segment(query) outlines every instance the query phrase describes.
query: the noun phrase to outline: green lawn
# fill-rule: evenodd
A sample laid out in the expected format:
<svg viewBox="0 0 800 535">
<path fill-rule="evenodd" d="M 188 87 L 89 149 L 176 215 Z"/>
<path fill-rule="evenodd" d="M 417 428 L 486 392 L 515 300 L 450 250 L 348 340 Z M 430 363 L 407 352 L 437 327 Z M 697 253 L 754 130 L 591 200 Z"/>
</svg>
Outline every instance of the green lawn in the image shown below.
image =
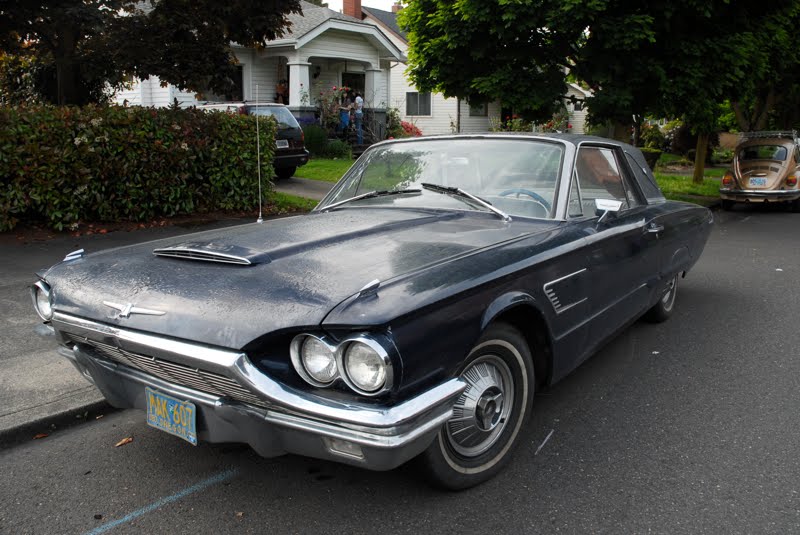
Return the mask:
<svg viewBox="0 0 800 535">
<path fill-rule="evenodd" d="M 315 207 L 318 203 L 317 201 L 279 192 L 274 191 L 269 194 L 265 200 L 265 213 L 273 215 L 304 211 L 309 211 Z"/>
<path fill-rule="evenodd" d="M 315 158 L 310 160 L 307 164 L 298 168 L 295 174 L 297 177 L 317 180 L 329 182 L 337 182 L 352 165 L 355 161 L 348 159 L 335 159 Z"/>
<path fill-rule="evenodd" d="M 671 174 L 655 173 L 656 180 L 666 197 L 684 200 L 686 195 L 692 195 L 714 197 L 718 197 L 720 185 L 718 181 L 706 177 L 701 184 L 695 184 L 690 175 L 677 175 Z"/>
</svg>

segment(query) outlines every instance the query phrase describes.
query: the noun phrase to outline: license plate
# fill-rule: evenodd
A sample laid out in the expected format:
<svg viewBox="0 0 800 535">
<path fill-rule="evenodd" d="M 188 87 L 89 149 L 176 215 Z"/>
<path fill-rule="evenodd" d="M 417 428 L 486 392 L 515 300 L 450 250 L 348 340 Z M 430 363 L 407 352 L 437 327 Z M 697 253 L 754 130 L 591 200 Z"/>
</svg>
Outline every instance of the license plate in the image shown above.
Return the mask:
<svg viewBox="0 0 800 535">
<path fill-rule="evenodd" d="M 288 148 L 289 145 L 288 140 L 276 140 L 276 148 Z"/>
<path fill-rule="evenodd" d="M 197 446 L 196 421 L 196 412 L 195 405 L 187 401 L 183 401 L 146 387 L 147 423 L 151 426 L 183 439 Z"/>
<path fill-rule="evenodd" d="M 763 187 L 767 185 L 767 179 L 764 177 L 753 177 L 749 179 L 749 185 L 752 187 Z"/>
</svg>

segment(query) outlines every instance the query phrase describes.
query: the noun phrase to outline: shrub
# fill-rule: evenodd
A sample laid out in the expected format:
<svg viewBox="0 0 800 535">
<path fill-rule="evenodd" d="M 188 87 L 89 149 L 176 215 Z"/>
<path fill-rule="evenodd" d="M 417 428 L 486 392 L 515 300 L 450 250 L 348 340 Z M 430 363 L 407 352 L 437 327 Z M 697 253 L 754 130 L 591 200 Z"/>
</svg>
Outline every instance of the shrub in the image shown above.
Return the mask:
<svg viewBox="0 0 800 535">
<path fill-rule="evenodd" d="M 653 148 L 644 147 L 640 149 L 647 163 L 651 170 L 654 170 L 657 163 L 663 151 Z"/>
<path fill-rule="evenodd" d="M 640 142 L 643 147 L 662 151 L 668 148 L 666 145 L 666 138 L 664 134 L 661 130 L 658 125 L 645 124 L 642 127 L 640 138 Z"/>
<path fill-rule="evenodd" d="M 305 145 L 307 149 L 313 157 L 322 157 L 325 155 L 328 142 L 328 135 L 325 129 L 317 125 L 303 126 Z"/>
<path fill-rule="evenodd" d="M 341 140 L 333 139 L 328 142 L 325 153 L 328 158 L 347 158 L 352 159 L 352 150 L 349 144 Z"/>
<path fill-rule="evenodd" d="M 257 206 L 256 124 L 253 116 L 203 112 L 195 109 L 156 109 L 136 107 L 102 106 L 71 107 L 31 106 L 0 109 L 0 178 L 0 231 L 12 229 L 20 219 L 39 220 L 59 230 L 81 221 L 146 221 L 158 217 L 215 210 L 248 210 Z M 271 177 L 275 121 L 260 122 L 262 177 Z"/>
<path fill-rule="evenodd" d="M 387 137 L 397 138 L 404 137 L 404 131 L 401 124 L 400 114 L 398 108 L 390 108 L 387 112 L 386 118 L 387 122 Z"/>
</svg>

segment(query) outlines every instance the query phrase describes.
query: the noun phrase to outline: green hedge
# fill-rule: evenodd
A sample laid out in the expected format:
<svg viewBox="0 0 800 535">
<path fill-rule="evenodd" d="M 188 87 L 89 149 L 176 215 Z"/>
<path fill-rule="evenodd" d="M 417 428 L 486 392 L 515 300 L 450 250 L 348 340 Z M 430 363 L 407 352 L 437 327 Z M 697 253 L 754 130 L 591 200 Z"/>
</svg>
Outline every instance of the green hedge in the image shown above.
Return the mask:
<svg viewBox="0 0 800 535">
<path fill-rule="evenodd" d="M 256 124 L 253 116 L 203 112 L 195 109 L 162 109 L 110 106 L 65 107 L 32 106 L 28 107 L 0 107 L 0 231 L 12 229 L 21 219 L 42 221 L 59 230 L 79 221 L 144 221 L 159 217 L 216 210 L 247 210 L 257 208 Z M 273 120 L 264 120 L 260 122 L 262 175 L 265 195 L 270 188 L 275 127 Z"/>
</svg>

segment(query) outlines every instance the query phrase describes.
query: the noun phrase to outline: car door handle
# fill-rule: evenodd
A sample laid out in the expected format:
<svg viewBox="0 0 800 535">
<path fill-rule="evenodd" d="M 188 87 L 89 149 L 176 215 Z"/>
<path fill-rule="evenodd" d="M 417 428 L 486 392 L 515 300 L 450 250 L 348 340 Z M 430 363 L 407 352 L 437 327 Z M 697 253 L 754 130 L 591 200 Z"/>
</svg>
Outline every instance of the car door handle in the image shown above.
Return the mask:
<svg viewBox="0 0 800 535">
<path fill-rule="evenodd" d="M 653 223 L 650 223 L 646 228 L 646 232 L 651 233 L 658 233 L 663 231 L 664 230 L 664 226 Z"/>
</svg>

